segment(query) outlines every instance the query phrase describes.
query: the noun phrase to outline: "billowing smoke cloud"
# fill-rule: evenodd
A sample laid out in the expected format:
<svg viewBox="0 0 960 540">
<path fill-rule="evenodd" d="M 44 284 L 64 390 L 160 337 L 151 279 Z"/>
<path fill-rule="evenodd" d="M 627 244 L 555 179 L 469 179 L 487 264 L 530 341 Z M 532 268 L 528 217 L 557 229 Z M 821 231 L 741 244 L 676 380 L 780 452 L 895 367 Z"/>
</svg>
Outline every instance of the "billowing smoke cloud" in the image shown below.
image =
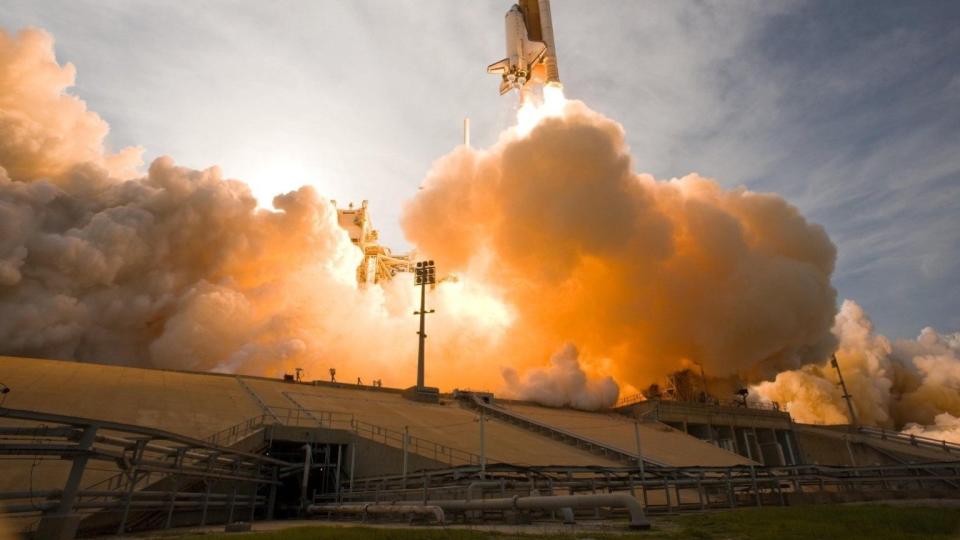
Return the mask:
<svg viewBox="0 0 960 540">
<path fill-rule="evenodd" d="M 70 64 L 59 66 L 52 55 L 52 38 L 40 30 L 26 30 L 13 37 L 0 30 L 0 162 L 10 177 L 16 179 L 40 177 L 60 178 L 73 166 L 83 163 L 99 166 L 119 176 L 131 175 L 141 163 L 141 149 L 129 148 L 115 154 L 106 154 L 102 142 L 108 130 L 107 124 L 97 115 L 87 110 L 83 100 L 64 94 L 65 89 L 74 84 L 75 68 Z"/>
<path fill-rule="evenodd" d="M 309 376 L 324 377 L 328 367 L 337 367 L 342 380 L 382 378 L 386 384 L 400 385 L 413 379 L 417 320 L 410 315 L 416 296 L 411 281 L 399 280 L 387 287 L 358 288 L 354 274 L 362 256 L 338 225 L 333 207 L 308 187 L 274 198 L 275 211 L 260 210 L 245 183 L 223 178 L 217 168 L 200 171 L 177 167 L 169 157 L 156 159 L 145 174 L 134 172 L 136 149 L 106 156 L 102 147 L 108 126 L 79 100 L 63 92 L 73 83 L 74 68 L 56 64 L 49 35 L 30 29 L 14 38 L 0 32 L 0 353 L 184 369 L 276 374 L 304 366 Z M 509 320 L 509 313 L 478 284 L 446 284 L 430 296 L 445 317 L 432 322 L 431 352 L 458 362 L 435 362 L 427 374 L 448 381 L 456 370 L 481 366 Z"/>
<path fill-rule="evenodd" d="M 960 442 L 960 343 L 960 333 L 943 335 L 928 327 L 924 329 L 916 340 L 890 340 L 874 331 L 873 325 L 861 307 L 852 301 L 846 300 L 837 316 L 833 331 L 839 339 L 839 348 L 836 354 L 860 422 L 867 425 L 898 429 L 906 428 L 907 432 Z M 828 361 L 781 373 L 771 382 L 762 383 L 754 388 L 763 399 L 780 402 L 800 422 L 833 424 L 849 422 L 849 414 L 837 386 L 838 378 Z"/>
<path fill-rule="evenodd" d="M 957 355 L 959 338 L 926 330 L 916 342 L 891 343 L 863 325 L 864 318 L 845 305 L 833 331 L 835 295 L 830 283 L 836 251 L 824 232 L 777 195 L 730 189 L 695 174 L 663 182 L 635 172 L 621 127 L 578 102 L 569 102 L 526 132 L 510 130 L 490 150 L 460 148 L 438 161 L 405 212 L 403 228 L 422 254 L 437 259 L 441 275 L 455 271 L 461 278 L 432 290 L 427 374 L 430 384 L 495 388 L 549 404 L 593 408 L 612 403 L 620 386 L 643 386 L 674 370 L 700 363 L 711 377 L 738 375 L 753 382 L 778 377 L 759 391 L 810 421 L 843 421 L 845 413 L 823 361 L 837 345 L 864 418 L 880 425 L 949 430 L 959 414 Z M 148 366 L 274 375 L 304 366 L 309 377 L 324 377 L 328 367 L 337 367 L 339 380 L 382 378 L 386 385 L 409 385 L 415 373 L 417 293 L 407 278 L 361 289 L 354 280 L 361 255 L 337 224 L 333 207 L 309 187 L 274 198 L 274 210 L 259 209 L 245 183 L 223 177 L 216 167 L 201 171 L 178 167 L 170 157 L 159 158 L 140 173 L 139 149 L 105 150 L 106 123 L 65 91 L 73 84 L 74 68 L 57 64 L 49 35 L 30 29 L 13 37 L 0 31 L 0 353 Z"/>
<path fill-rule="evenodd" d="M 619 392 L 618 384 L 609 376 L 597 376 L 590 378 L 579 363 L 579 351 L 571 344 L 567 344 L 550 359 L 550 366 L 545 369 L 531 369 L 522 380 L 516 370 L 508 367 L 502 369 L 502 375 L 506 383 L 505 391 L 508 396 L 514 397 L 556 407 L 568 406 L 585 410 L 594 410 L 611 406 L 616 402 Z"/>
<path fill-rule="evenodd" d="M 436 162 L 420 192 L 406 207 L 403 223 L 406 234 L 441 267 L 486 283 L 496 283 L 504 300 L 516 309 L 517 319 L 507 339 L 510 359 L 545 359 L 567 341 L 577 344 L 583 358 L 608 360 L 617 379 L 638 386 L 696 361 L 712 376 L 736 374 L 755 381 L 827 356 L 836 343 L 830 331 L 835 308 L 835 292 L 830 283 L 836 250 L 821 227 L 807 222 L 798 211 L 776 195 L 722 188 L 714 181 L 694 174 L 665 182 L 635 172 L 620 125 L 571 100 L 560 115 L 545 117 L 526 135 L 510 131 L 488 151 L 462 148 Z"/>
<path fill-rule="evenodd" d="M 914 422 L 907 423 L 902 431 L 906 434 L 917 435 L 940 440 L 944 440 L 956 443 L 960 443 L 960 417 L 954 416 L 949 413 L 945 412 L 936 416 L 932 425 L 924 426 Z"/>
</svg>

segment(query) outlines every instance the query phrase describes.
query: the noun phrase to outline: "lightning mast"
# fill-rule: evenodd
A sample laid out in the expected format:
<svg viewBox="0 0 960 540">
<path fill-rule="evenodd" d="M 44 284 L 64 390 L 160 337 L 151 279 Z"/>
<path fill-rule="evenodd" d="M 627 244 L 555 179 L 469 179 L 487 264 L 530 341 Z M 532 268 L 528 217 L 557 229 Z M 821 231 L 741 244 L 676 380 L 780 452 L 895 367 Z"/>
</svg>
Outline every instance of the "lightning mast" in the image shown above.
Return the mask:
<svg viewBox="0 0 960 540">
<path fill-rule="evenodd" d="M 836 369 L 839 381 L 838 385 L 841 387 L 843 393 L 842 397 L 845 401 L 850 415 L 851 427 L 855 427 L 859 424 L 852 401 L 852 397 L 849 393 L 842 375 L 836 355 L 834 353 L 831 358 L 831 366 Z"/>
</svg>

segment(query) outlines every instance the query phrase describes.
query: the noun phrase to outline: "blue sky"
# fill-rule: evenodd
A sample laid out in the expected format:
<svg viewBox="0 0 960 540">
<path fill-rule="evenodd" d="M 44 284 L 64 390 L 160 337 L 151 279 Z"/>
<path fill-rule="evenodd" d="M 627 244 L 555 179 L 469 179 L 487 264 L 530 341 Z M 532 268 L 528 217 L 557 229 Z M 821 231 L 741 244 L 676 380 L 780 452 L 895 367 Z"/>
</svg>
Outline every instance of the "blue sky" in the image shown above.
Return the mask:
<svg viewBox="0 0 960 540">
<path fill-rule="evenodd" d="M 638 170 L 664 179 L 695 171 L 728 185 L 781 193 L 813 220 L 824 225 L 840 251 L 834 282 L 841 297 L 858 300 L 888 336 L 913 336 L 926 324 L 947 332 L 960 330 L 960 3 L 950 1 L 688 2 L 670 1 L 553 1 L 560 72 L 568 94 L 624 124 Z M 471 116 L 474 146 L 489 145 L 513 119 L 515 100 L 496 96 L 497 80 L 483 69 L 504 56 L 503 19 L 510 0 L 206 2 L 4 0 L 0 25 L 10 31 L 29 25 L 43 27 L 55 35 L 59 60 L 78 66 L 77 94 L 112 125 L 111 146 L 143 145 L 148 159 L 167 153 L 188 167 L 221 166 L 228 175 L 249 181 L 265 206 L 272 195 L 308 183 L 338 202 L 370 200 L 376 224 L 389 245 L 405 246 L 397 221 L 404 201 L 414 193 L 432 162 L 460 143 L 462 117 Z"/>
</svg>

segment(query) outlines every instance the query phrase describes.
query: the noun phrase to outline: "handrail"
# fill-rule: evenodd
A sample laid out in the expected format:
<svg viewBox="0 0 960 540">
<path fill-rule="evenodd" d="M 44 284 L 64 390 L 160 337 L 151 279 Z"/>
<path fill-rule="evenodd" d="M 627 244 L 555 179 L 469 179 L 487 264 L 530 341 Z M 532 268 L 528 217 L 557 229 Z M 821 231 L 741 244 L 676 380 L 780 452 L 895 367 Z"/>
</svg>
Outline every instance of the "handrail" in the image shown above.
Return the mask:
<svg viewBox="0 0 960 540">
<path fill-rule="evenodd" d="M 181 444 L 193 450 L 199 450 L 214 451 L 221 454 L 226 453 L 236 456 L 256 461 L 265 461 L 277 464 L 285 464 L 285 462 L 264 456 L 225 448 L 207 441 L 156 428 L 81 417 L 74 417 L 49 413 L 0 407 L 0 418 L 7 418 L 37 422 L 43 422 L 88 427 L 94 427 L 101 431 L 108 431 L 126 433 L 146 437 L 153 440 L 161 440 Z M 132 445 L 133 441 L 125 441 Z"/>
<path fill-rule="evenodd" d="M 265 424 L 266 414 L 262 414 L 250 418 L 216 432 L 203 439 L 213 444 L 221 446 L 229 446 L 253 432 L 259 429 Z"/>
<path fill-rule="evenodd" d="M 356 419 L 354 414 L 348 413 L 307 409 L 288 393 L 285 393 L 286 398 L 299 407 L 293 409 L 289 408 L 270 406 L 272 415 L 283 425 L 313 425 L 335 429 L 346 429 L 363 438 L 398 448 L 402 448 L 405 434 L 402 432 Z M 473 465 L 480 463 L 480 456 L 471 452 L 444 445 L 424 438 L 406 434 L 408 451 L 441 463 Z"/>
<path fill-rule="evenodd" d="M 882 428 L 877 428 L 866 426 L 860 426 L 857 431 L 860 433 L 870 436 L 877 437 L 883 440 L 890 440 L 901 443 L 938 449 L 948 452 L 955 451 L 960 452 L 960 444 L 948 441 L 924 436 L 894 431 L 888 431 Z"/>
<path fill-rule="evenodd" d="M 928 437 L 867 426 L 856 427 L 850 432 L 851 426 L 845 425 L 795 424 L 802 429 L 815 430 L 820 433 L 828 433 L 832 436 L 838 437 L 850 434 L 866 436 L 895 443 L 934 450 L 941 450 L 949 453 L 954 452 L 960 453 L 960 444 Z"/>
<path fill-rule="evenodd" d="M 621 397 L 615 402 L 611 409 L 617 409 L 646 402 L 661 404 L 668 407 L 684 407 L 707 408 L 718 407 L 733 408 L 751 411 L 768 411 L 782 413 L 786 413 L 780 405 L 776 402 L 767 402 L 761 401 L 744 403 L 738 400 L 718 400 L 714 399 L 710 402 L 686 401 L 656 398 L 647 398 L 641 393 L 637 393 Z"/>
<path fill-rule="evenodd" d="M 575 440 L 580 441 L 612 453 L 618 454 L 622 458 L 628 460 L 636 460 L 640 457 L 636 454 L 597 440 L 539 421 L 518 413 L 486 403 L 475 394 L 464 394 L 469 397 L 470 401 L 474 406 L 483 409 L 527 423 L 541 429 L 559 434 Z M 666 463 L 644 456 L 643 461 L 656 466 L 666 466 Z"/>
</svg>

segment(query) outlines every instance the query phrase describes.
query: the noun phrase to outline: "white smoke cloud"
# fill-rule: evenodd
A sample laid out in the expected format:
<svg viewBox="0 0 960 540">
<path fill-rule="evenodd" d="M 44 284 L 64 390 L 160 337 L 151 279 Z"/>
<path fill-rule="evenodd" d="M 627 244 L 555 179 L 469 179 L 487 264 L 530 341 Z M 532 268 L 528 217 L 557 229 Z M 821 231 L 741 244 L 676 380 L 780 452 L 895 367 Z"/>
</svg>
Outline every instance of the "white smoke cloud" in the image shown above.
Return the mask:
<svg viewBox="0 0 960 540">
<path fill-rule="evenodd" d="M 912 422 L 907 424 L 902 431 L 906 434 L 922 436 L 939 440 L 944 440 L 949 442 L 960 443 L 960 417 L 954 416 L 947 412 L 936 415 L 933 425 L 925 426 Z"/>
<path fill-rule="evenodd" d="M 556 407 L 568 406 L 585 410 L 594 410 L 611 406 L 616 402 L 619 392 L 619 385 L 610 377 L 589 376 L 581 365 L 579 352 L 573 344 L 567 344 L 550 358 L 550 366 L 546 368 L 535 368 L 527 371 L 522 378 L 512 367 L 502 367 L 502 375 L 506 384 L 505 391 L 508 396 Z"/>
<path fill-rule="evenodd" d="M 65 89 L 73 84 L 74 68 L 57 64 L 50 36 L 39 30 L 26 30 L 13 37 L 0 31 L 0 354 L 59 358 L 132 365 L 277 375 L 304 366 L 309 376 L 323 377 L 328 367 L 337 367 L 343 376 L 354 374 L 399 386 L 412 379 L 416 356 L 415 319 L 410 314 L 417 299 L 410 280 L 359 289 L 354 276 L 362 255 L 339 226 L 333 206 L 308 186 L 275 198 L 273 211 L 258 209 L 247 184 L 223 177 L 218 169 L 194 170 L 177 166 L 170 157 L 157 158 L 145 173 L 136 172 L 137 149 L 114 155 L 104 152 L 107 124 Z M 445 317 L 432 323 L 431 351 L 457 361 L 437 363 L 428 371 L 436 380 L 449 379 L 452 372 L 480 365 L 490 354 L 510 315 L 481 285 L 444 284 L 430 294 L 432 303 Z"/>
<path fill-rule="evenodd" d="M 960 334 L 943 335 L 926 328 L 917 341 L 893 342 L 875 334 L 861 309 L 847 302 L 834 322 L 835 294 L 830 282 L 836 250 L 824 231 L 777 195 L 731 189 L 696 174 L 666 181 L 635 173 L 622 127 L 578 102 L 568 102 L 521 137 L 509 131 L 489 150 L 460 148 L 438 161 L 405 212 L 404 229 L 417 248 L 463 279 L 440 284 L 429 296 L 437 315 L 429 323 L 427 382 L 453 387 L 469 372 L 472 384 L 495 386 L 505 381 L 507 393 L 544 403 L 590 409 L 613 404 L 620 383 L 640 386 L 694 361 L 718 376 L 738 373 L 756 381 L 825 358 L 839 340 L 841 361 L 865 423 L 901 427 L 910 422 L 946 430 L 960 413 Z M 200 171 L 178 166 L 169 156 L 156 159 L 143 173 L 137 147 L 110 153 L 104 145 L 108 125 L 67 90 L 74 82 L 75 68 L 57 64 L 50 36 L 36 29 L 11 36 L 0 30 L 0 353 L 146 366 L 277 375 L 303 366 L 315 378 L 335 366 L 342 378 L 382 378 L 387 385 L 409 385 L 415 369 L 417 292 L 406 278 L 361 289 L 354 279 L 361 255 L 338 224 L 333 206 L 308 186 L 275 198 L 272 210 L 259 209 L 246 184 L 223 176 L 216 167 Z M 763 397 L 786 403 L 800 420 L 837 422 L 846 416 L 827 366 L 810 364 L 757 387 Z M 490 358 L 510 359 L 501 375 L 490 368 Z"/>
<path fill-rule="evenodd" d="M 891 340 L 875 332 L 872 322 L 862 308 L 853 301 L 845 300 L 837 316 L 833 330 L 839 341 L 839 347 L 836 354 L 859 420 L 863 424 L 952 439 L 957 438 L 955 417 L 960 416 L 960 333 L 942 334 L 931 328 L 924 328 L 915 340 Z M 826 362 L 779 373 L 772 382 L 761 383 L 753 388 L 763 399 L 780 402 L 798 422 L 826 424 L 846 423 L 850 421 L 846 406 L 843 402 L 835 370 Z"/>
</svg>

